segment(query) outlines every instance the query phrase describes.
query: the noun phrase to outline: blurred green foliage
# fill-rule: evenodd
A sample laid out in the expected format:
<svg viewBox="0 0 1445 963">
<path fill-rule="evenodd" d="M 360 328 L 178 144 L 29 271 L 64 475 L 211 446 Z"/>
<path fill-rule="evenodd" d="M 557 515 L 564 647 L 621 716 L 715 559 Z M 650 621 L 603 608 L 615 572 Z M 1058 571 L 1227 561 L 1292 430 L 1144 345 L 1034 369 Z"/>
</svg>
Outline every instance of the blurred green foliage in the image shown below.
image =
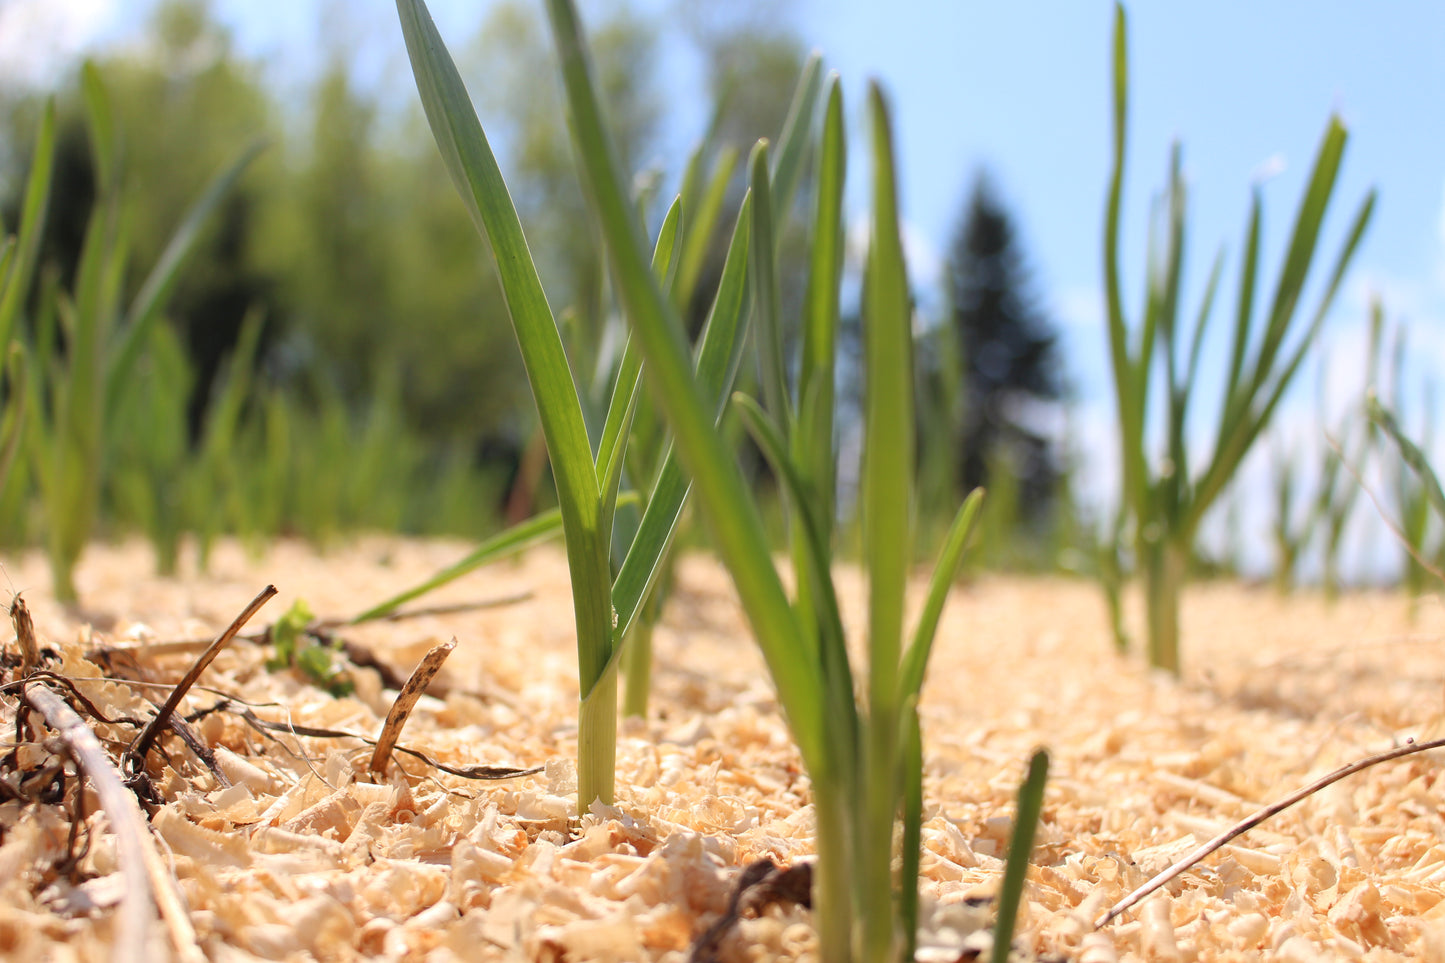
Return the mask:
<svg viewBox="0 0 1445 963">
<path fill-rule="evenodd" d="M 164 322 L 146 330 L 132 371 L 100 422 L 108 439 L 86 476 L 98 490 L 98 513 L 81 524 L 92 535 L 148 534 L 164 572 L 177 569 L 185 536 L 193 537 L 202 566 L 217 534 L 240 533 L 258 546 L 279 533 L 328 542 L 358 527 L 476 537 L 492 530 L 536 423 L 494 269 L 426 139 L 414 136 L 423 121 L 413 102 L 391 103 L 360 76 L 347 41 L 347 12 L 329 11 L 320 71 L 287 89 L 267 84 L 264 63 L 244 58 L 204 0 L 168 0 L 158 7 L 141 42 L 102 53 L 93 68 L 108 93 L 114 130 L 116 261 L 123 264 L 118 290 L 134 291 L 201 189 L 246 145 L 264 137 L 270 145 L 216 207 L 165 302 Z M 582 381 L 607 389 L 602 340 L 613 311 L 596 232 L 577 186 L 560 93 L 549 71 L 539 84 L 536 62 L 551 55 L 534 9 L 508 1 L 492 7 L 462 63 L 487 67 L 481 106 L 495 126 L 533 250 L 568 321 L 568 345 Z M 60 372 L 72 365 L 75 345 L 47 317 L 46 305 L 77 291 L 82 249 L 101 189 L 78 76 L 52 92 L 0 90 L 0 208 L 7 224 L 17 223 L 42 110 L 54 94 L 54 189 L 39 240 L 35 286 L 19 312 L 17 331 L 47 352 Z M 688 30 L 714 86 L 733 95 L 708 132 L 714 143 L 778 129 L 786 102 L 774 103 L 774 91 L 788 88 L 804 60 L 801 46 L 788 31 L 730 19 L 705 27 L 689 12 Z M 596 33 L 599 74 L 630 170 L 654 162 L 664 120 L 659 91 L 659 26 L 619 6 Z M 18 460 L 0 499 L 0 545 L 28 544 L 54 533 L 36 503 L 44 461 L 37 448 Z M 720 231 L 698 262 L 697 298 L 711 299 L 725 239 Z M 544 460 L 533 460 L 521 506 L 550 501 Z M 724 202 L 717 223 L 730 221 L 741 191 Z M 51 380 L 51 393 L 77 381 Z"/>
<path fill-rule="evenodd" d="M 257 552 L 278 534 L 304 537 L 324 546 L 362 529 L 480 538 L 554 503 L 546 457 L 494 267 L 424 135 L 420 110 L 359 67 L 354 42 L 361 12 L 327 11 L 316 69 L 278 85 L 268 63 L 242 55 L 205 0 L 165 0 L 138 43 L 102 52 L 94 65 L 114 113 L 116 221 L 124 226 L 121 291 L 136 291 L 191 205 L 213 177 L 258 138 L 269 144 L 214 208 L 165 301 L 164 316 L 138 339 L 139 355 L 100 422 L 108 439 L 88 471 L 99 500 L 66 537 L 70 557 L 84 538 L 142 533 L 153 542 L 160 571 L 175 572 L 191 557 L 203 568 L 219 535 L 238 534 Z M 773 8 L 683 3 L 660 18 L 617 5 L 593 31 L 599 82 L 645 217 L 654 224 L 674 192 L 689 197 L 687 239 L 673 295 L 694 335 L 712 303 L 745 184 L 743 151 L 782 130 L 806 50 Z M 552 54 L 536 8 L 518 0 L 491 5 L 460 57 L 462 72 L 476 78 L 477 105 L 495 138 L 532 253 L 548 286 L 591 427 L 606 404 L 621 347 L 619 320 L 595 225 L 578 185 L 560 91 L 551 72 L 535 69 Z M 100 188 L 78 73 L 53 91 L 0 90 L 0 215 L 17 225 L 43 106 L 54 101 L 53 188 L 16 333 L 51 354 L 51 368 L 71 365 L 67 337 L 44 334 L 47 299 L 71 297 Z M 27 442 L 0 494 L 0 546 L 29 545 L 55 537 L 39 499 L 44 466 L 38 437 Z M 1006 498 L 1011 467 L 1002 465 L 982 555 L 988 565 L 1053 568 L 1069 536 L 1019 534 L 1019 500 Z M 655 170 L 679 122 L 662 73 L 683 45 L 698 60 L 710 109 L 686 170 Z M 804 229 L 812 163 L 803 163 L 789 210 L 777 212 L 777 292 L 783 317 L 802 311 L 808 268 Z M 932 546 L 941 535 L 957 484 L 951 451 L 923 470 L 921 543 Z M 661 457 L 661 417 L 644 396 L 635 415 L 628 477 L 649 480 Z M 733 428 L 748 474 L 767 496 L 770 473 L 750 442 Z M 845 409 L 856 406 L 858 365 L 844 362 L 838 388 Z M 792 365 L 802 349 L 786 329 L 782 351 Z M 1047 526 L 1064 533 L 1073 522 L 1070 504 Z M 638 508 L 623 507 L 620 523 L 635 525 Z M 740 378 L 756 379 L 756 361 L 747 361 Z M 840 420 L 835 446 L 853 429 Z"/>
</svg>

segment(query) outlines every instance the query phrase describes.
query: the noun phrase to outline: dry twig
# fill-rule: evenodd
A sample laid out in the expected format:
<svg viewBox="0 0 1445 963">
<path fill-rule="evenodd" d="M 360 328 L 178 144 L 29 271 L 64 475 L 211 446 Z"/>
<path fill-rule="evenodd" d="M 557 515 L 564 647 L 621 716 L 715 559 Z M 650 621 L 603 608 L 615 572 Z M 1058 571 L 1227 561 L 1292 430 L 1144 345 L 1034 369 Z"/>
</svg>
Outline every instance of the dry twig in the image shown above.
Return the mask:
<svg viewBox="0 0 1445 963">
<path fill-rule="evenodd" d="M 226 629 L 196 660 L 155 715 L 137 737 L 125 754 L 129 763 L 138 773 L 144 766 L 144 758 L 162 729 L 166 726 L 182 699 L 205 669 L 234 638 L 256 612 L 278 592 L 274 585 L 268 585 L 257 595 Z"/>
<path fill-rule="evenodd" d="M 16 594 L 10 610 L 10 614 L 17 633 L 17 641 L 21 657 L 20 674 L 22 678 L 29 676 L 40 662 L 40 652 L 32 619 L 25 603 L 20 594 Z"/>
<path fill-rule="evenodd" d="M 277 722 L 261 719 L 249 708 L 234 709 L 227 701 L 212 708 L 236 712 L 247 724 L 268 738 L 274 738 L 270 733 L 284 733 L 299 737 L 331 739 L 352 739 L 374 747 L 378 740 L 350 731 Z M 434 760 L 421 751 L 397 744 L 391 751 L 409 755 L 438 770 L 462 778 L 474 780 L 501 780 L 536 774 L 545 770 L 542 766 L 519 768 L 483 765 L 453 766 Z"/>
<path fill-rule="evenodd" d="M 1208 841 L 1153 877 L 1117 903 L 1094 924 L 1096 929 L 1104 926 L 1232 840 L 1311 795 L 1346 777 L 1381 763 L 1418 753 L 1445 747 L 1445 737 L 1423 743 L 1410 742 L 1390 750 L 1366 757 L 1341 767 L 1270 805 L 1261 808 L 1223 833 Z"/>
<path fill-rule="evenodd" d="M 455 637 L 450 642 L 433 647 L 419 663 L 391 706 L 370 760 L 369 769 L 374 774 L 382 774 L 410 713 L 434 676 L 457 645 Z"/>
</svg>

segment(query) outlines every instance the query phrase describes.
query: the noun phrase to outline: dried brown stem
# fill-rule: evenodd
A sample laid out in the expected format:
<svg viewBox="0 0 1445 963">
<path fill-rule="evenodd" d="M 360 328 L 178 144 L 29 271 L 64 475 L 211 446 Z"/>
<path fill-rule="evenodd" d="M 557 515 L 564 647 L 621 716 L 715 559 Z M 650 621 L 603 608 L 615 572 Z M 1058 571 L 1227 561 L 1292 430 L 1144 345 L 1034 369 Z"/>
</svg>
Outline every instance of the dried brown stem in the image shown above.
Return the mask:
<svg viewBox="0 0 1445 963">
<path fill-rule="evenodd" d="M 1095 923 L 1096 929 L 1104 926 L 1229 842 L 1268 819 L 1315 793 L 1344 778 L 1376 765 L 1409 755 L 1445 747 L 1445 738 L 1420 743 L 1409 742 L 1402 746 L 1363 758 L 1337 769 L 1274 803 L 1260 809 L 1228 830 L 1205 843 L 1158 874 L 1117 903 Z"/>
<path fill-rule="evenodd" d="M 369 768 L 373 774 L 382 774 L 410 713 L 434 676 L 457 645 L 455 637 L 449 642 L 433 647 L 419 663 L 391 706 L 371 757 Z"/>
<path fill-rule="evenodd" d="M 271 739 L 271 733 L 283 733 L 300 737 L 334 739 L 352 739 L 374 747 L 378 741 L 360 734 L 342 730 L 284 723 L 261 719 L 249 707 L 237 710 L 233 709 L 249 726 Z M 480 765 L 462 766 L 453 766 L 436 761 L 420 751 L 397 744 L 392 751 L 407 754 L 438 770 L 463 778 L 475 780 L 502 780 L 535 774 L 544 771 L 542 766 L 522 768 Z M 222 704 L 221 708 L 231 708 Z"/>
<path fill-rule="evenodd" d="M 145 756 L 185 695 L 207 667 L 234 638 L 255 613 L 278 592 L 274 585 L 268 585 L 256 596 L 217 639 L 199 656 L 152 719 L 136 738 L 126 755 L 131 758 L 137 770 L 143 768 Z"/>
<path fill-rule="evenodd" d="M 10 610 L 10 614 L 17 634 L 17 641 L 21 657 L 20 675 L 23 679 L 32 673 L 40 661 L 40 652 L 32 619 L 25 603 L 21 595 L 16 594 Z"/>
</svg>

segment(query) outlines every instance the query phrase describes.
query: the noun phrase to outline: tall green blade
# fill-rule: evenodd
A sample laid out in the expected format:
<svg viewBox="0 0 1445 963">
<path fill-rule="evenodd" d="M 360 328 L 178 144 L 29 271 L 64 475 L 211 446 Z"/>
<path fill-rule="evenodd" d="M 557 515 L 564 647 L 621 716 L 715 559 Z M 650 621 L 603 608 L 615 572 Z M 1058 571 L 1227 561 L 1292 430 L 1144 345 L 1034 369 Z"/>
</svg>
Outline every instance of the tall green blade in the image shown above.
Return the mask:
<svg viewBox="0 0 1445 963">
<path fill-rule="evenodd" d="M 800 540 L 807 551 L 810 563 L 805 571 L 819 600 L 815 615 L 823 629 L 823 663 L 828 664 L 830 652 L 833 664 L 848 673 L 843 628 L 831 578 L 831 559 L 817 515 L 817 506 L 810 501 L 810 493 L 790 458 L 782 429 L 755 400 L 739 392 L 734 397 L 735 407 L 750 435 L 785 488 L 803 534 Z M 828 686 L 829 694 L 845 695 L 848 706 L 853 706 L 851 676 L 844 675 Z"/>
<path fill-rule="evenodd" d="M 806 296 L 799 383 L 800 411 L 804 416 L 793 438 L 797 446 L 807 450 L 793 453 L 820 505 L 821 518 L 831 528 L 834 509 L 834 467 L 833 448 L 837 336 L 840 313 L 839 299 L 843 260 L 843 224 L 842 203 L 846 169 L 841 84 L 835 74 L 829 80 L 822 139 L 818 162 L 816 198 Z"/>
<path fill-rule="evenodd" d="M 579 811 L 596 799 L 611 803 L 615 773 L 615 674 L 610 672 L 613 650 L 609 531 L 604 530 L 603 506 L 580 401 L 554 317 L 548 304 L 511 198 L 458 72 L 421 0 L 397 0 L 397 7 L 420 97 L 444 162 L 476 225 L 488 237 L 539 416 L 555 478 L 566 539 L 576 623 L 579 681 L 582 691 L 610 693 L 579 705 Z M 640 244 L 640 223 L 625 192 L 610 215 L 623 219 L 629 237 Z M 639 256 L 639 266 L 653 290 L 657 287 L 646 259 Z"/>
<path fill-rule="evenodd" d="M 1103 252 L 1105 293 L 1111 361 L 1120 431 L 1123 501 L 1132 510 L 1138 509 L 1144 501 L 1145 470 L 1143 446 L 1144 393 L 1138 384 L 1135 361 L 1129 354 L 1128 326 L 1124 315 L 1119 266 L 1119 244 L 1127 119 L 1128 82 L 1126 17 L 1122 4 L 1116 4 L 1113 35 L 1113 135 L 1112 139 L 1113 157 L 1106 208 Z M 1142 360 L 1146 369 L 1148 360 L 1146 356 Z"/>
<path fill-rule="evenodd" d="M 424 4 L 418 0 L 397 0 L 398 12 L 421 101 L 444 162 L 476 226 L 489 239 L 552 460 L 564 516 L 572 515 L 584 528 L 595 528 L 598 485 L 580 404 L 558 330 L 509 193 L 460 76 Z"/>
<path fill-rule="evenodd" d="M 848 659 L 839 605 L 832 580 L 831 555 L 826 539 L 826 530 L 807 486 L 788 455 L 787 445 L 781 427 L 752 399 L 738 392 L 734 397 L 735 406 L 745 426 L 784 487 L 802 536 L 796 539 L 802 554 L 798 577 L 807 581 L 810 596 L 815 600 L 811 615 L 819 632 L 816 657 L 825 681 L 825 697 L 828 701 L 830 732 L 840 757 L 850 758 L 856 755 L 857 715 L 852 674 Z"/>
<path fill-rule="evenodd" d="M 710 521 L 721 557 L 729 568 L 777 686 L 780 699 L 810 770 L 826 775 L 828 767 L 821 721 L 819 683 L 815 670 L 794 651 L 797 625 L 772 562 L 762 522 L 727 448 L 713 426 L 713 418 L 694 380 L 681 325 L 646 266 L 641 239 L 628 209 L 621 171 L 605 128 L 573 7 L 567 0 L 548 0 L 547 7 L 561 64 L 579 162 L 594 210 L 605 235 L 621 299 L 644 353 L 649 387 L 673 428 L 679 455 L 692 474 L 704 514 Z"/>
<path fill-rule="evenodd" d="M 1220 427 L 1220 438 L 1210 464 L 1196 489 L 1189 525 L 1196 528 L 1204 513 L 1223 490 L 1256 439 L 1267 425 L 1320 331 L 1371 219 L 1377 195 L 1372 189 L 1361 203 L 1330 274 L 1330 279 L 1308 326 L 1285 363 L 1277 366 L 1261 380 L 1256 372 L 1259 388 L 1242 396 L 1241 406 L 1233 412 L 1233 421 Z M 1261 388 L 1266 394 L 1260 402 L 1257 396 Z"/>
<path fill-rule="evenodd" d="M 914 454 L 912 343 L 910 297 L 901 239 L 890 121 L 881 90 L 874 83 L 868 92 L 873 171 L 873 207 L 864 295 L 863 335 L 866 376 L 864 439 L 861 491 L 865 568 L 868 580 L 868 717 L 864 771 L 865 804 L 862 869 L 863 900 L 876 906 L 891 898 L 890 871 L 893 820 L 897 807 L 897 783 L 893 777 L 898 746 L 899 680 L 905 587 L 911 550 L 909 535 Z M 893 950 L 892 916 L 873 912 L 864 918 L 864 958 L 881 959 Z"/>
</svg>

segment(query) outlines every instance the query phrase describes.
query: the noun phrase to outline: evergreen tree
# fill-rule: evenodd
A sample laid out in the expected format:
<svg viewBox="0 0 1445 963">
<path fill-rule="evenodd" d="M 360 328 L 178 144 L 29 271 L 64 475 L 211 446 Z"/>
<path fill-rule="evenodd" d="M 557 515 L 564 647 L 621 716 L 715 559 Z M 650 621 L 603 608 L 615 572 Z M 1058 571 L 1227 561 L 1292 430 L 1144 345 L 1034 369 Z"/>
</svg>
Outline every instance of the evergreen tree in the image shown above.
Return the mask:
<svg viewBox="0 0 1445 963">
<path fill-rule="evenodd" d="M 958 415 L 957 477 L 963 492 L 988 483 L 991 470 L 1008 470 L 1018 485 L 1019 521 L 1036 523 L 1046 520 L 1061 472 L 1057 454 L 1036 424 L 1038 404 L 1059 401 L 1064 388 L 1057 355 L 1057 341 L 1031 287 L 1030 274 L 1011 219 L 986 172 L 977 175 L 953 244 L 946 274 L 952 327 L 961 363 L 961 411 Z"/>
</svg>

